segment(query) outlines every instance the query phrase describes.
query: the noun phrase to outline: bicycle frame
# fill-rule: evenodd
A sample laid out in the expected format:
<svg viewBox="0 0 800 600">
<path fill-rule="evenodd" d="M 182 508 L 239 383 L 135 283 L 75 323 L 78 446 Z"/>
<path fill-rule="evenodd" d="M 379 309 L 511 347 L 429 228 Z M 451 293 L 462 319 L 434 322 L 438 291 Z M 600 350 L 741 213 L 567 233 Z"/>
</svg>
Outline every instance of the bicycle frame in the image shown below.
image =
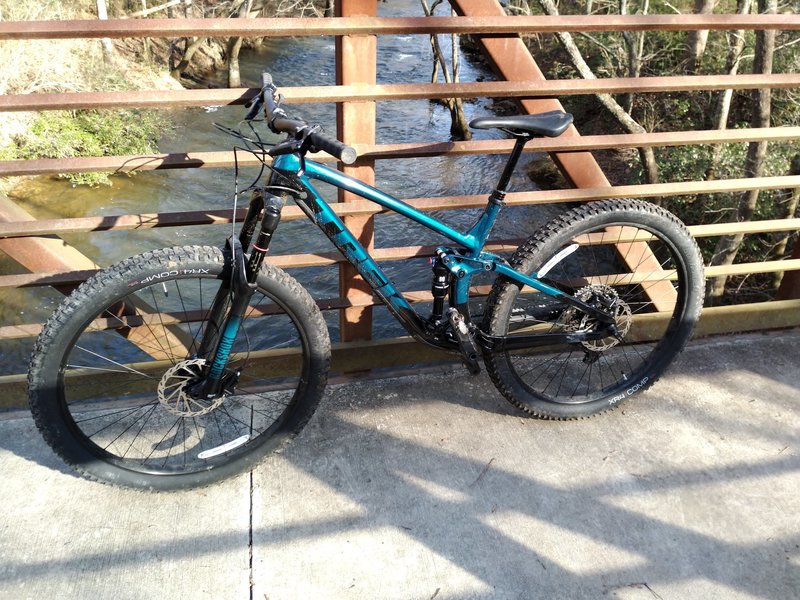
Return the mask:
<svg viewBox="0 0 800 600">
<path fill-rule="evenodd" d="M 279 180 L 286 180 L 296 187 L 295 202 L 322 231 L 353 266 L 409 333 L 418 340 L 438 348 L 462 353 L 472 372 L 477 372 L 478 344 L 486 351 L 525 349 L 557 343 L 575 344 L 616 334 L 615 322 L 612 315 L 575 297 L 574 290 L 563 290 L 549 284 L 537 273 L 526 275 L 515 270 L 501 257 L 482 249 L 501 209 L 510 175 L 521 153 L 525 140 L 519 138 L 495 191 L 490 195 L 485 209 L 474 225 L 465 234 L 457 231 L 406 203 L 358 180 L 298 154 L 282 154 L 273 158 L 273 174 L 265 189 L 287 189 Z M 440 311 L 427 320 L 419 315 L 315 188 L 311 180 L 318 180 L 354 194 L 399 214 L 455 242 L 461 248 L 437 247 L 434 269 L 447 274 L 450 307 L 457 312 L 443 319 Z M 280 219 L 281 200 L 270 194 L 255 191 L 239 236 L 228 241 L 231 258 L 230 276 L 221 285 L 208 316 L 209 327 L 201 342 L 198 356 L 209 359 L 209 374 L 192 386 L 191 393 L 204 397 L 214 397 L 235 385 L 239 374 L 225 372 L 230 349 L 255 286 L 255 278 L 267 249 L 251 243 L 257 220 L 263 211 L 264 215 L 259 240 L 266 232 L 271 236 Z M 575 307 L 597 320 L 601 327 L 591 332 L 531 333 L 509 336 L 491 336 L 470 326 L 467 306 L 470 283 L 474 275 L 483 271 L 494 272 Z M 556 261 L 568 255 L 575 248 L 570 248 L 556 256 Z M 545 273 L 556 264 L 549 263 L 541 270 Z M 245 263 L 247 250 L 253 251 Z M 437 301 L 443 306 L 444 295 Z M 458 328 L 454 319 L 462 320 Z"/>
<path fill-rule="evenodd" d="M 465 308 L 472 277 L 479 272 L 492 271 L 519 283 L 578 307 L 604 323 L 611 322 L 607 314 L 574 298 L 570 295 L 543 281 L 534 273 L 529 276 L 512 269 L 504 259 L 482 249 L 502 207 L 503 190 L 491 196 L 483 212 L 474 225 L 466 233 L 462 233 L 390 195 L 323 164 L 303 158 L 295 154 L 280 155 L 274 159 L 273 168 L 302 187 L 307 197 L 296 199 L 297 203 L 342 253 L 412 335 L 438 347 L 453 349 L 453 342 L 434 335 L 431 323 L 418 314 L 314 187 L 311 180 L 318 180 L 349 192 L 399 214 L 455 242 L 461 249 L 442 247 L 437 248 L 437 257 L 452 275 L 450 301 L 465 317 L 469 316 Z M 508 165 L 513 169 L 512 158 Z M 502 179 L 499 188 L 505 187 Z"/>
</svg>

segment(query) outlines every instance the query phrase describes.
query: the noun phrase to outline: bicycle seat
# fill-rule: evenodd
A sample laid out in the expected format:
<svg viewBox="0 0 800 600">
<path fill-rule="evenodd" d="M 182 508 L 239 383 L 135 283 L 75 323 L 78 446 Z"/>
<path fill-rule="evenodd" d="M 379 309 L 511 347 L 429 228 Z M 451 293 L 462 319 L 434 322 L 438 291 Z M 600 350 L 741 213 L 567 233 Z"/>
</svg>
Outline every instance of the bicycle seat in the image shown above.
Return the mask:
<svg viewBox="0 0 800 600">
<path fill-rule="evenodd" d="M 484 117 L 473 119 L 469 124 L 471 128 L 480 129 L 503 129 L 509 131 L 513 134 L 519 134 L 523 132 L 550 137 L 556 137 L 562 134 L 574 120 L 572 114 L 557 110 L 537 114 Z"/>
</svg>

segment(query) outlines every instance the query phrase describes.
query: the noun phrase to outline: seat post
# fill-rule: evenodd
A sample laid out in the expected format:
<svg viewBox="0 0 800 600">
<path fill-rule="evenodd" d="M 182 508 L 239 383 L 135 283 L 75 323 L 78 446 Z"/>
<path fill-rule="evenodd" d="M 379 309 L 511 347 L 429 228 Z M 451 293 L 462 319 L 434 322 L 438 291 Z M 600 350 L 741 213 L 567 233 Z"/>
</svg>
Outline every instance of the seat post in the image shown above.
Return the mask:
<svg viewBox="0 0 800 600">
<path fill-rule="evenodd" d="M 501 197 L 498 199 L 502 201 L 508 186 L 512 175 L 519 161 L 525 145 L 533 136 L 531 135 L 523 135 L 514 133 L 515 143 L 511 153 L 507 161 L 496 188 L 493 197 L 497 194 Z"/>
</svg>

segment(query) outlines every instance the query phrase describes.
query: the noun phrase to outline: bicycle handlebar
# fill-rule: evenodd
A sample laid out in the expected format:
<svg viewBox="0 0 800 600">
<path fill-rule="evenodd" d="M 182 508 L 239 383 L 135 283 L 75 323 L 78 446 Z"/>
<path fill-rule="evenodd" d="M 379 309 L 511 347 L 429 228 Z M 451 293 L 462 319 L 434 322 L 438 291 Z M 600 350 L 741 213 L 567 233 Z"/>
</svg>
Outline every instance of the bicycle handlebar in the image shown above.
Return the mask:
<svg viewBox="0 0 800 600">
<path fill-rule="evenodd" d="M 265 72 L 262 75 L 262 89 L 254 100 L 244 120 L 253 120 L 264 107 L 266 121 L 271 131 L 275 133 L 286 133 L 296 138 L 298 134 L 309 128 L 308 124 L 301 120 L 290 118 L 280 105 L 280 100 L 276 100 L 277 89 L 269 73 Z M 312 149 L 326 152 L 348 165 L 354 163 L 357 158 L 357 153 L 354 148 L 345 144 L 334 138 L 318 131 L 310 131 L 305 137 L 310 141 Z"/>
</svg>

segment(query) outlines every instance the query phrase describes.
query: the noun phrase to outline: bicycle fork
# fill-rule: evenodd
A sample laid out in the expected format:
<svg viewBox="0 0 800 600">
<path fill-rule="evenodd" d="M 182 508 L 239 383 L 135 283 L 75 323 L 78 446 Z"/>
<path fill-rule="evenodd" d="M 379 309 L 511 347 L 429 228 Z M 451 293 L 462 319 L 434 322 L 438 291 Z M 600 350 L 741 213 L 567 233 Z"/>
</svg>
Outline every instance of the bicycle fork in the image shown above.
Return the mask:
<svg viewBox="0 0 800 600">
<path fill-rule="evenodd" d="M 239 379 L 240 371 L 226 370 L 233 346 L 251 299 L 255 292 L 257 275 L 269 247 L 273 234 L 279 223 L 283 204 L 281 199 L 271 194 L 264 196 L 257 191 L 252 198 L 239 238 L 230 237 L 226 241 L 226 263 L 229 267 L 229 274 L 224 273 L 222 282 L 209 311 L 205 330 L 197 352 L 198 358 L 206 358 L 206 373 L 203 378 L 187 387 L 188 393 L 195 398 L 210 399 L 232 392 Z M 263 215 L 260 232 L 256 241 L 252 246 L 249 258 L 245 256 L 245 249 L 249 246 L 256 219 L 263 209 Z"/>
</svg>

